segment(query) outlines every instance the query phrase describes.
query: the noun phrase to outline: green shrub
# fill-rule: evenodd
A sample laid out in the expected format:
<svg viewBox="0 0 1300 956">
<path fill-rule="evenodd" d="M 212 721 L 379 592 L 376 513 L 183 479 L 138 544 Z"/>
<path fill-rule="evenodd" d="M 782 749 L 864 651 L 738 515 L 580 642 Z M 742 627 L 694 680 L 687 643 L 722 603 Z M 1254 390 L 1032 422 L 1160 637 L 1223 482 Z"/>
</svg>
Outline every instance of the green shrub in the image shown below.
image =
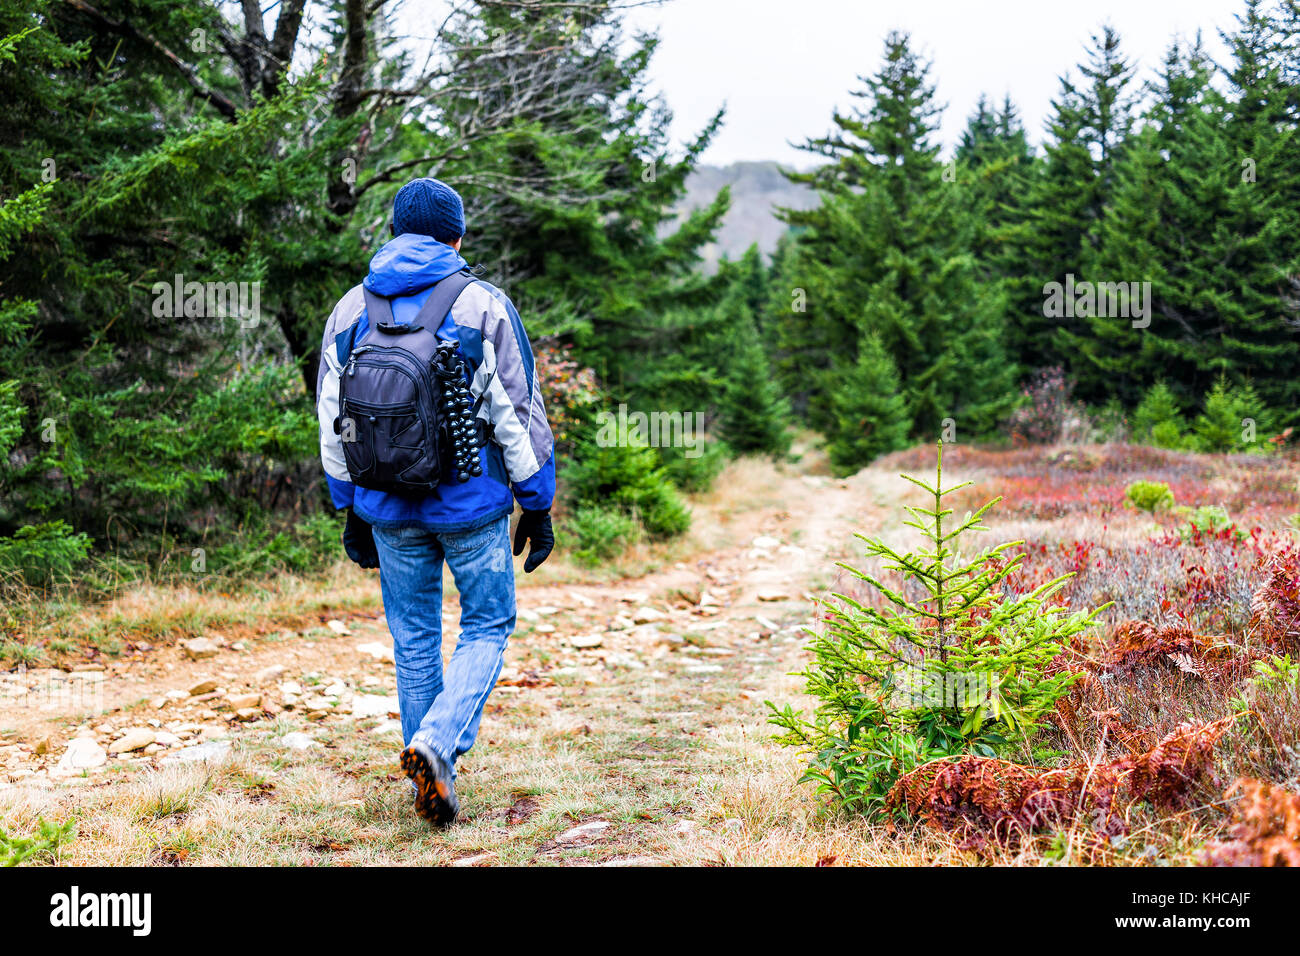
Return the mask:
<svg viewBox="0 0 1300 956">
<path fill-rule="evenodd" d="M 342 518 L 337 513 L 320 513 L 302 520 L 290 529 L 273 532 L 262 528 L 245 532 L 232 540 L 228 540 L 213 549 L 207 560 L 207 570 L 231 579 L 286 572 L 305 573 L 329 564 L 342 554 L 341 543 Z"/>
<path fill-rule="evenodd" d="M 39 864 L 49 864 L 54 862 L 57 851 L 60 845 L 73 837 L 75 830 L 75 821 L 70 820 L 60 825 L 53 824 L 43 819 L 38 819 L 38 830 L 34 836 L 22 838 L 8 835 L 4 830 L 0 828 L 0 866 L 11 867 L 18 866 L 28 862 Z"/>
<path fill-rule="evenodd" d="M 804 777 L 842 809 L 878 815 L 888 792 L 901 775 L 930 760 L 961 754 L 997 755 L 1029 740 L 1075 679 L 1069 672 L 1051 672 L 1050 665 L 1071 637 L 1092 626 L 1097 611 L 1070 614 L 1046 604 L 1070 575 L 1064 575 L 1016 598 L 1002 593 L 1001 584 L 1025 557 L 1006 553 L 1022 542 L 1003 543 L 967 559 L 958 558 L 964 533 L 981 529 L 980 520 L 999 498 L 950 526 L 943 499 L 966 485 L 942 488 L 941 444 L 939 470 L 935 486 L 904 476 L 932 496 L 932 508 L 908 507 L 909 525 L 921 531 L 929 545 L 918 553 L 900 553 L 881 541 L 864 537 L 866 553 L 902 579 L 894 586 L 846 564 L 839 565 L 881 597 L 883 609 L 841 593 L 825 606 L 826 627 L 811 643 L 813 659 L 803 673 L 807 693 L 819 701 L 811 718 L 772 706 L 771 722 L 784 730 L 775 738 L 812 756 Z"/>
<path fill-rule="evenodd" d="M 1176 510 L 1187 517 L 1187 523 L 1179 529 L 1179 533 L 1184 541 L 1188 541 L 1199 535 L 1215 535 L 1230 531 L 1236 539 L 1243 540 L 1248 536 L 1246 532 L 1240 529 L 1232 519 L 1226 509 L 1220 506 L 1201 506 L 1194 508 L 1181 508 Z"/>
<path fill-rule="evenodd" d="M 635 519 L 620 511 L 596 506 L 586 506 L 578 509 L 561 526 L 574 543 L 568 549 L 575 561 L 584 566 L 593 567 L 614 559 L 639 537 L 640 529 Z"/>
<path fill-rule="evenodd" d="M 1132 437 L 1136 442 L 1150 444 L 1160 448 L 1178 449 L 1185 445 L 1186 424 L 1182 417 L 1175 393 L 1162 382 L 1157 382 L 1146 393 L 1132 417 Z"/>
<path fill-rule="evenodd" d="M 1130 506 L 1149 513 L 1172 509 L 1175 505 L 1175 498 L 1167 483 L 1139 480 L 1128 485 L 1125 492 L 1126 501 Z"/>
<path fill-rule="evenodd" d="M 1242 712 L 1252 709 L 1261 695 L 1281 699 L 1285 702 L 1300 702 L 1300 662 L 1295 661 L 1288 655 L 1275 655 L 1265 660 L 1256 661 L 1252 666 L 1253 676 L 1244 681 L 1240 688 L 1240 693 L 1231 700 L 1234 710 Z"/>
<path fill-rule="evenodd" d="M 576 506 L 594 506 L 614 509 L 638 520 L 648 535 L 654 538 L 669 538 L 683 533 L 690 527 L 690 513 L 653 448 L 628 442 L 604 446 L 593 441 L 582 445 L 577 461 L 568 469 L 567 478 L 571 499 Z"/>
<path fill-rule="evenodd" d="M 1271 415 L 1251 385 L 1230 386 L 1226 378 L 1220 377 L 1206 398 L 1203 412 L 1197 417 L 1193 425 L 1192 445 L 1200 452 L 1267 451 L 1266 443 L 1258 439 L 1248 440 L 1246 423 L 1251 422 L 1256 436 L 1265 435 L 1271 423 Z"/>
<path fill-rule="evenodd" d="M 699 457 L 687 457 L 684 453 L 686 449 L 661 449 L 660 453 L 666 473 L 676 487 L 688 493 L 701 493 L 709 490 L 731 457 L 732 451 L 724 442 L 708 441 L 703 444 Z"/>
<path fill-rule="evenodd" d="M 92 545 L 91 539 L 84 533 L 76 533 L 64 522 L 60 520 L 21 528 L 10 538 L 0 540 L 0 578 L 18 576 L 29 585 L 44 587 L 67 580 L 88 555 Z"/>
</svg>

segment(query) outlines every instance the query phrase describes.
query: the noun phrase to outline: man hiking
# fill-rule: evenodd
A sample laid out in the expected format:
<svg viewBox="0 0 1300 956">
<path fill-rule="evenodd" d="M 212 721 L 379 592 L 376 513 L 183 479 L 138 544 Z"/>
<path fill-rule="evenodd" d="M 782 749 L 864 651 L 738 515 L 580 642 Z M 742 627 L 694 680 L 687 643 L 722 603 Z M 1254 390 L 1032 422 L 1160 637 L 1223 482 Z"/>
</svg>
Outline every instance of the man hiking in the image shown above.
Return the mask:
<svg viewBox="0 0 1300 956">
<path fill-rule="evenodd" d="M 393 202 L 392 237 L 372 258 L 368 276 L 341 298 L 326 323 L 316 387 L 322 461 L 335 507 L 348 510 L 342 541 L 350 558 L 363 568 L 379 568 L 384 609 L 393 639 L 403 740 L 402 768 L 414 784 L 416 812 L 437 825 L 451 824 L 459 808 L 454 785 L 456 759 L 473 746 L 486 700 L 498 679 L 506 643 L 517 622 L 513 572 L 508 521 L 517 500 L 522 509 L 514 540 L 514 555 L 530 544 L 523 570 L 531 573 L 552 551 L 550 510 L 555 488 L 553 444 L 528 339 L 516 309 L 504 292 L 472 276 L 459 252 L 465 230 L 462 197 L 437 179 L 421 177 L 402 186 Z M 461 598 L 460 635 L 445 672 L 441 655 L 442 569 L 445 558 Z"/>
</svg>

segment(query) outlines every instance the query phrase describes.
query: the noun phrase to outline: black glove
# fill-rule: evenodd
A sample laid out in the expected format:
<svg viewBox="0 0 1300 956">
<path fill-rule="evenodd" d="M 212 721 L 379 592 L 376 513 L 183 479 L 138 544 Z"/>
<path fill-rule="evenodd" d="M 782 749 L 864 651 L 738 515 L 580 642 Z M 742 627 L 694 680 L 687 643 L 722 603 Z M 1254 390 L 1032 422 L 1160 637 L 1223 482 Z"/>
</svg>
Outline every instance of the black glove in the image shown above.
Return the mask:
<svg viewBox="0 0 1300 956">
<path fill-rule="evenodd" d="M 529 552 L 524 564 L 524 573 L 530 573 L 543 563 L 552 551 L 554 544 L 554 538 L 549 510 L 523 510 L 516 528 L 513 552 L 516 556 L 522 553 L 525 540 L 530 541 Z"/>
<path fill-rule="evenodd" d="M 349 507 L 342 536 L 343 546 L 350 559 L 364 569 L 379 568 L 379 559 L 371 525 L 364 521 Z"/>
</svg>

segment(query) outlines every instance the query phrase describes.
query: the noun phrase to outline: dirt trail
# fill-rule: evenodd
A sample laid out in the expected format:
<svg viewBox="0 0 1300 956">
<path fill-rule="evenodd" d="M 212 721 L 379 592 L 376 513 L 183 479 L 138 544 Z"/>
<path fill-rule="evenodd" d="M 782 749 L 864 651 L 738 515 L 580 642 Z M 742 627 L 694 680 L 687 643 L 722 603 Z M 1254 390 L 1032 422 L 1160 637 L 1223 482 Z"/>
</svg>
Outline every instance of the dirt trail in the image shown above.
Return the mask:
<svg viewBox="0 0 1300 956">
<path fill-rule="evenodd" d="M 588 781 L 555 797 L 552 830 L 569 822 L 618 813 L 674 819 L 701 799 L 702 780 L 715 793 L 766 737 L 764 699 L 798 692 L 790 672 L 802 665 L 803 628 L 811 619 L 811 592 L 821 592 L 833 579 L 834 561 L 856 550 L 851 532 L 876 530 L 897 479 L 868 470 L 848 481 L 774 471 L 769 500 L 780 503 L 733 519 L 747 530 L 745 545 L 711 551 L 645 576 L 604 583 L 534 586 L 521 579 L 518 629 L 511 641 L 500 683 L 487 708 L 479 745 L 462 762 L 462 777 L 487 784 L 465 801 L 465 820 L 491 830 L 527 817 L 546 801 L 519 792 L 547 792 L 548 785 L 521 784 L 543 766 L 568 761 Z M 133 786 L 141 771 L 204 766 L 233 752 L 281 765 L 290 739 L 326 755 L 343 779 L 355 779 L 365 766 L 376 780 L 389 779 L 398 743 L 391 645 L 382 615 L 352 615 L 322 626 L 230 642 L 213 633 L 216 655 L 194 661 L 178 646 L 166 646 L 81 673 L 37 671 L 8 676 L 0 702 L 0 810 L 18 791 L 45 793 L 36 803 L 46 807 L 87 786 L 107 800 Z M 640 828 L 609 843 L 604 853 L 670 854 L 663 828 Z M 529 853 L 595 852 L 585 837 L 563 841 L 553 834 Z M 107 751 L 107 763 L 84 770 L 69 765 L 70 742 L 84 749 Z M 458 606 L 449 596 L 444 616 L 445 655 L 454 647 Z M 593 799 L 606 785 L 610 796 L 586 809 L 565 808 L 568 800 Z M 86 848 L 86 860 L 139 860 Z M 302 862 L 286 848 L 284 857 L 242 859 L 248 862 Z M 361 788 L 351 804 L 376 800 L 372 789 Z M 374 862 L 402 860 L 372 849 Z M 83 714 L 87 704 L 101 707 L 99 714 Z M 506 843 L 493 860 L 515 851 Z M 483 844 L 483 834 L 462 839 Z"/>
</svg>

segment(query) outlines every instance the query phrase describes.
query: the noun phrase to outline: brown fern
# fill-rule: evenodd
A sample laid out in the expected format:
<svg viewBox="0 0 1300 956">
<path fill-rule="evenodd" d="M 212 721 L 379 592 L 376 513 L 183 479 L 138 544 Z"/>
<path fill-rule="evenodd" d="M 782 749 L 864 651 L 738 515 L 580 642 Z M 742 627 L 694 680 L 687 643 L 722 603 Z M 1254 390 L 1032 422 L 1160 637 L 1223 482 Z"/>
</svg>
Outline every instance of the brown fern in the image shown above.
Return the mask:
<svg viewBox="0 0 1300 956">
<path fill-rule="evenodd" d="M 1127 809 L 1140 801 L 1163 809 L 1180 806 L 1208 771 L 1214 746 L 1237 716 L 1232 716 L 1207 724 L 1181 724 L 1144 753 L 1092 764 L 1080 763 L 1044 770 L 993 758 L 970 756 L 932 761 L 902 776 L 887 797 L 887 806 L 902 809 L 929 826 L 956 834 L 966 847 L 979 848 L 989 839 L 1013 845 L 1028 834 L 1083 823 L 1100 838 L 1127 833 Z"/>
<path fill-rule="evenodd" d="M 1283 788 L 1253 778 L 1239 778 L 1224 794 L 1225 800 L 1232 802 L 1231 825 L 1228 839 L 1211 843 L 1206 849 L 1201 861 L 1207 866 L 1300 866 L 1300 796 Z"/>
<path fill-rule="evenodd" d="M 1277 650 L 1289 653 L 1300 652 L 1300 567 L 1293 552 L 1276 557 L 1269 569 L 1269 577 L 1254 593 L 1251 604 L 1250 628 L 1252 633 Z"/>
</svg>

